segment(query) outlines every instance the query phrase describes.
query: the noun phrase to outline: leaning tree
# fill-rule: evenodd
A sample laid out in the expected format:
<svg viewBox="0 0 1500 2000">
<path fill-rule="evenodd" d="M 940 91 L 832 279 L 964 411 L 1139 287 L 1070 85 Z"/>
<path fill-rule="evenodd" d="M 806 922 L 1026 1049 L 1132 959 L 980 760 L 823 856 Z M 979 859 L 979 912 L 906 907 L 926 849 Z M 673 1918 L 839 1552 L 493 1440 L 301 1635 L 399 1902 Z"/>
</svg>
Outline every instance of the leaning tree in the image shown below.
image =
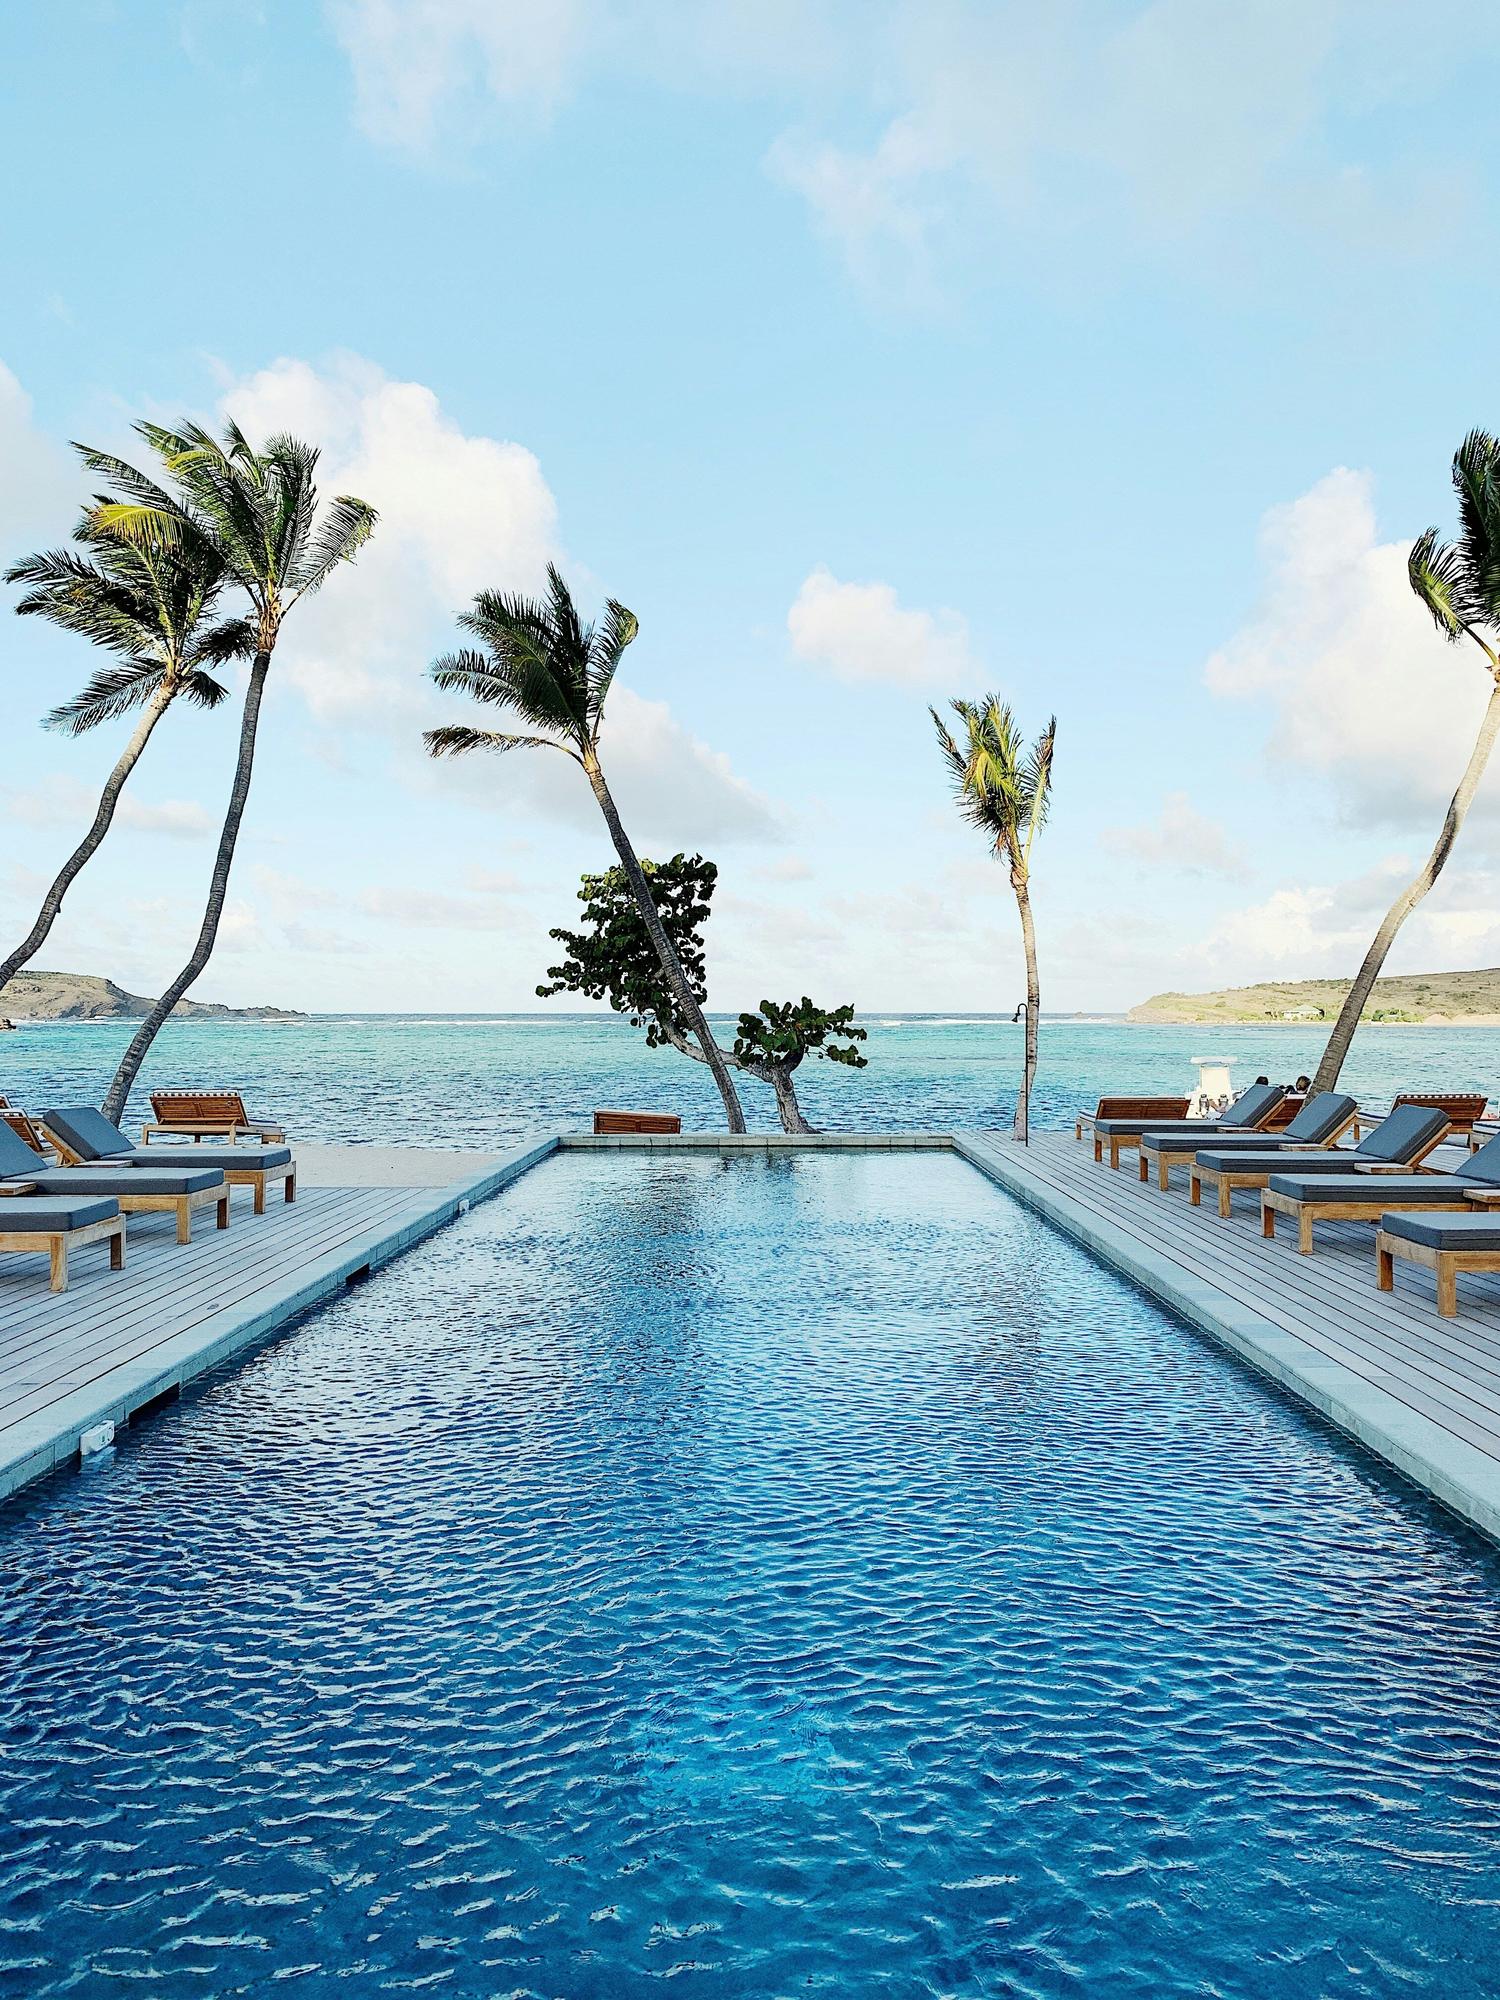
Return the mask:
<svg viewBox="0 0 1500 2000">
<path fill-rule="evenodd" d="M 98 510 L 101 527 L 145 550 L 171 549 L 195 535 L 211 543 L 223 564 L 225 580 L 248 600 L 251 664 L 242 714 L 237 758 L 199 934 L 187 961 L 159 997 L 126 1050 L 104 1101 L 105 1116 L 118 1123 L 141 1064 L 166 1019 L 207 965 L 215 944 L 250 786 L 265 684 L 285 619 L 300 601 L 319 589 L 342 563 L 352 561 L 371 533 L 378 516 L 365 501 L 345 494 L 334 498 L 319 517 L 315 477 L 318 449 L 288 435 L 275 436 L 257 453 L 232 421 L 220 442 L 196 424 L 174 431 L 148 422 L 135 427 L 162 464 L 164 485 L 149 479 L 123 461 L 92 453 L 87 462 L 110 477 L 121 495 Z"/>
<path fill-rule="evenodd" d="M 745 1131 L 743 1114 L 729 1068 L 703 1013 L 704 992 L 690 981 L 656 907 L 648 880 L 626 832 L 598 754 L 606 701 L 625 650 L 638 634 L 638 620 L 621 603 L 608 599 L 604 623 L 598 628 L 582 622 L 564 578 L 549 564 L 547 602 L 483 590 L 457 622 L 481 644 L 443 656 L 430 669 L 435 684 L 506 711 L 527 725 L 526 733 L 450 725 L 424 732 L 426 745 L 434 757 L 486 750 L 505 753 L 521 747 L 557 750 L 580 767 L 600 808 L 630 891 L 679 1014 L 695 1040 L 719 1090 L 731 1133 Z"/>
<path fill-rule="evenodd" d="M 1414 543 L 1407 568 L 1411 587 L 1445 638 L 1455 643 L 1466 636 L 1479 649 L 1490 684 L 1488 699 L 1468 762 L 1448 806 L 1437 840 L 1416 876 L 1396 898 L 1380 924 L 1338 1015 L 1313 1079 L 1314 1090 L 1330 1090 L 1336 1084 L 1357 1027 L 1401 925 L 1432 888 L 1447 861 L 1471 805 L 1500 729 L 1500 526 L 1500 440 L 1477 429 L 1467 436 L 1453 459 L 1452 477 L 1458 501 L 1459 531 L 1455 542 L 1443 543 L 1436 528 L 1430 528 Z"/>
<path fill-rule="evenodd" d="M 126 495 L 107 487 L 84 512 L 70 548 L 47 550 L 19 560 L 5 571 L 5 581 L 24 587 L 14 609 L 21 615 L 39 617 L 90 642 L 108 658 L 73 697 L 51 711 L 46 725 L 77 736 L 131 714 L 136 724 L 105 780 L 91 823 L 48 886 L 31 930 L 0 963 L 0 992 L 36 956 L 56 923 L 69 888 L 106 839 L 125 786 L 168 708 L 179 698 L 208 710 L 219 706 L 227 692 L 215 671 L 253 651 L 253 634 L 245 618 L 218 616 L 218 599 L 225 582 L 225 566 L 213 541 L 190 526 L 168 546 L 140 546 L 101 524 L 101 511 Z M 97 468 L 101 456 L 81 447 L 85 460 Z"/>
<path fill-rule="evenodd" d="M 565 947 L 565 961 L 547 969 L 550 983 L 536 987 L 539 998 L 567 993 L 604 1001 L 645 1030 L 648 1047 L 670 1046 L 701 1063 L 704 1055 L 691 1037 L 673 986 L 664 977 L 656 949 L 624 870 L 617 866 L 596 875 L 584 875 L 578 897 L 584 908 L 583 929 L 554 928 L 549 935 Z M 825 1011 L 805 996 L 798 1002 L 761 1002 L 758 1011 L 742 1013 L 727 1061 L 742 1073 L 772 1087 L 784 1131 L 810 1133 L 796 1094 L 794 1073 L 809 1055 L 858 1069 L 868 1064 L 855 1045 L 866 1039 L 866 1031 L 855 1024 L 852 1004 Z M 641 860 L 655 909 L 690 985 L 701 1001 L 704 988 L 703 927 L 710 913 L 718 869 L 700 855 L 678 855 L 663 863 Z"/>
</svg>

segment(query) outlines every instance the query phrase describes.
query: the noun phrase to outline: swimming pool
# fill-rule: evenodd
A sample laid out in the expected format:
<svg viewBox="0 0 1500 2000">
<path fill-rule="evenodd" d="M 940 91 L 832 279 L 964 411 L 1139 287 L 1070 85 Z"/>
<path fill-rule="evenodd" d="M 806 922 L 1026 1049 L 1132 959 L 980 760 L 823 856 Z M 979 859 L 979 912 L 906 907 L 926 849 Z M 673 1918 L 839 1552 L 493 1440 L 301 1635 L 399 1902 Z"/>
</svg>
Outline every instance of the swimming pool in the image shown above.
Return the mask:
<svg viewBox="0 0 1500 2000">
<path fill-rule="evenodd" d="M 563 1155 L 138 1433 L 103 1461 L 6 1505 L 0 1595 L 0 1994 L 406 1993 L 626 2000 L 649 1993 L 975 1995 L 1478 1996 L 1491 1990 L 1500 1854 L 1500 1560 L 949 1155 L 823 1153 L 766 1157 Z"/>
</svg>

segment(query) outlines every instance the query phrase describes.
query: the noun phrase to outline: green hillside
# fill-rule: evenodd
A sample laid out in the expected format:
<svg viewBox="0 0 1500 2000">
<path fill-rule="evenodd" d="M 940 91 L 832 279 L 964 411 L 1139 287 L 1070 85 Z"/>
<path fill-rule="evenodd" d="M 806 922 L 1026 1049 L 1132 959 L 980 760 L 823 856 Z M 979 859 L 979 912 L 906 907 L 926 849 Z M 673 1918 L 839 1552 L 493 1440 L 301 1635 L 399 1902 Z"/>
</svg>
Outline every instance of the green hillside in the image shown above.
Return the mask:
<svg viewBox="0 0 1500 2000">
<path fill-rule="evenodd" d="M 1196 994 L 1161 992 L 1128 1011 L 1130 1022 L 1172 1024 L 1311 1024 L 1335 1018 L 1348 989 L 1348 981 L 1306 980 L 1273 982 Z M 1366 1021 L 1445 1025 L 1451 1024 L 1500 1025 L 1500 967 L 1473 971 L 1414 974 L 1380 979 L 1362 1018 Z"/>
</svg>

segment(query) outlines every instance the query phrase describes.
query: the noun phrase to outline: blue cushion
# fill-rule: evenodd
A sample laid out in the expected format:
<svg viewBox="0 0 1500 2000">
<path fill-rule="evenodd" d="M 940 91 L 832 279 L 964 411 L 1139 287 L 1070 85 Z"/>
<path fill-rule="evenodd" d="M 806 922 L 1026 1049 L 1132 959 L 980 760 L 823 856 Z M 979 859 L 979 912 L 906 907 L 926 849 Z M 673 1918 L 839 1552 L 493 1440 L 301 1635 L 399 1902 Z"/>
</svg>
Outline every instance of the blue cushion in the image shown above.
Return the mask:
<svg viewBox="0 0 1500 2000">
<path fill-rule="evenodd" d="M 1228 1129 L 1252 1129 L 1262 1124 L 1287 1094 L 1286 1087 L 1281 1085 L 1254 1085 L 1245 1091 L 1224 1113 L 1220 1122 Z"/>
<path fill-rule="evenodd" d="M 1269 1181 L 1268 1189 L 1304 1202 L 1327 1198 L 1360 1203 L 1374 1210 L 1407 1203 L 1446 1202 L 1455 1203 L 1463 1199 L 1462 1188 L 1455 1188 L 1452 1176 L 1440 1174 L 1349 1174 L 1336 1177 L 1336 1185 L 1330 1185 L 1329 1176 L 1303 1173 L 1299 1171 L 1273 1174 Z"/>
<path fill-rule="evenodd" d="M 1196 1154 L 1198 1165 L 1212 1172 L 1265 1173 L 1290 1172 L 1354 1176 L 1354 1153 L 1331 1150 L 1300 1151 L 1293 1149 L 1219 1148 L 1215 1145 Z"/>
<path fill-rule="evenodd" d="M 1500 1137 L 1494 1137 L 1479 1147 L 1457 1172 L 1459 1178 L 1487 1185 L 1500 1185 Z"/>
<path fill-rule="evenodd" d="M 31 1178 L 33 1170 L 44 1163 L 39 1155 L 4 1121 L 0 1119 L 0 1178 L 7 1179 Z"/>
<path fill-rule="evenodd" d="M 1363 1138 L 1354 1150 L 1362 1158 L 1403 1164 L 1420 1156 L 1449 1129 L 1451 1121 L 1441 1112 L 1431 1107 L 1403 1106 L 1394 1110 Z"/>
<path fill-rule="evenodd" d="M 184 1147 L 154 1146 L 138 1148 L 132 1155 L 129 1164 L 136 1171 L 149 1170 L 155 1165 L 189 1169 L 205 1166 L 221 1172 L 236 1168 L 261 1170 L 273 1168 L 291 1162 L 292 1154 L 290 1147 L 218 1147 L 206 1145 Z"/>
<path fill-rule="evenodd" d="M 63 1200 L 48 1196 L 0 1198 L 0 1234 L 52 1234 L 72 1231 L 92 1223 L 113 1218 L 120 1213 L 117 1201 L 110 1198 Z"/>
<path fill-rule="evenodd" d="M 1317 1145 L 1326 1144 L 1347 1126 L 1358 1110 L 1357 1101 L 1345 1094 L 1329 1091 L 1310 1097 L 1284 1131 L 1283 1136 L 1296 1142 Z"/>
<path fill-rule="evenodd" d="M 1484 1213 L 1431 1216 L 1397 1213 L 1382 1214 L 1380 1226 L 1387 1233 L 1431 1248 L 1445 1250 L 1500 1250 L 1500 1218 Z"/>
<path fill-rule="evenodd" d="M 130 1153 L 136 1149 L 120 1129 L 112 1124 L 95 1108 L 85 1105 L 46 1110 L 42 1120 L 64 1144 L 85 1162 Z"/>
<path fill-rule="evenodd" d="M 112 1166 L 87 1166 L 47 1170 L 31 1174 L 29 1178 L 47 1194 L 65 1196 L 74 1191 L 84 1195 L 107 1194 L 118 1196 L 139 1195 L 178 1196 L 225 1185 L 222 1174 L 213 1170 L 194 1172 L 171 1170 L 152 1172 L 117 1164 Z"/>
<path fill-rule="evenodd" d="M 1203 1148 L 1205 1141 L 1204 1128 L 1200 1125 L 1196 1131 L 1145 1134 L 1142 1138 L 1142 1150 L 1157 1152 L 1191 1154 Z M 1269 1135 L 1260 1132 L 1212 1133 L 1210 1128 L 1211 1142 L 1214 1150 L 1267 1151 L 1280 1144 L 1281 1135 Z"/>
</svg>

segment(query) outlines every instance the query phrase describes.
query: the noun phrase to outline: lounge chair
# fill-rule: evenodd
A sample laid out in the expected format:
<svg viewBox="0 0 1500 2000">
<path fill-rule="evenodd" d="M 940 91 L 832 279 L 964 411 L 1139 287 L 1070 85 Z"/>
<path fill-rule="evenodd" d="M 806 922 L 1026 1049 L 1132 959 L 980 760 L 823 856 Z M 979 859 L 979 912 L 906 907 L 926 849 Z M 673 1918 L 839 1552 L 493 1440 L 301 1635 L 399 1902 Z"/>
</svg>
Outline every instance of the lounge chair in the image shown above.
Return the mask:
<svg viewBox="0 0 1500 2000">
<path fill-rule="evenodd" d="M 1098 1163 L 1107 1144 L 1112 1168 L 1118 1169 L 1121 1149 L 1138 1146 L 1147 1132 L 1174 1132 L 1197 1133 L 1202 1141 L 1210 1141 L 1220 1132 L 1253 1131 L 1263 1128 L 1287 1093 L 1284 1086 L 1256 1085 L 1249 1088 L 1218 1120 L 1110 1118 L 1096 1119 L 1094 1127 L 1094 1159 Z"/>
<path fill-rule="evenodd" d="M 1380 1222 L 1385 1211 L 1414 1209 L 1472 1213 L 1476 1198 L 1484 1199 L 1485 1190 L 1500 1190 L 1500 1140 L 1490 1140 L 1453 1172 L 1372 1172 L 1341 1178 L 1331 1187 L 1324 1176 L 1306 1176 L 1299 1171 L 1269 1176 L 1262 1197 L 1263 1235 L 1274 1235 L 1276 1215 L 1284 1214 L 1297 1220 L 1301 1254 L 1312 1253 L 1314 1224 L 1319 1221 L 1346 1220 Z"/>
<path fill-rule="evenodd" d="M 1382 1215 L 1376 1239 L 1377 1283 L 1382 1292 L 1394 1290 L 1394 1259 L 1398 1256 L 1435 1271 L 1437 1309 L 1442 1316 L 1451 1317 L 1457 1313 L 1456 1277 L 1460 1272 L 1489 1273 L 1500 1271 L 1500 1215 L 1473 1212 L 1434 1215 L 1397 1212 Z M 1491 1140 L 1482 1151 L 1499 1142 Z M 1466 1201 L 1466 1207 L 1472 1211 L 1473 1201 Z"/>
<path fill-rule="evenodd" d="M 1425 1106 L 1443 1111 L 1450 1121 L 1452 1138 L 1464 1140 L 1472 1151 L 1485 1142 L 1475 1132 L 1475 1126 L 1483 1118 L 1488 1101 L 1483 1093 L 1433 1093 L 1416 1092 L 1399 1094 L 1393 1101 L 1392 1110 L 1409 1105 Z"/>
<path fill-rule="evenodd" d="M 1314 1223 L 1321 1220 L 1377 1220 L 1382 1210 L 1404 1202 L 1465 1207 L 1457 1174 L 1416 1171 L 1421 1162 L 1448 1133 L 1442 1112 L 1410 1105 L 1392 1112 L 1352 1150 L 1278 1160 L 1267 1156 L 1259 1182 L 1241 1170 L 1254 1164 L 1243 1158 L 1230 1163 L 1233 1186 L 1261 1186 L 1262 1234 L 1273 1238 L 1278 1213 L 1297 1220 L 1299 1253 L 1312 1254 Z M 1498 1150 L 1473 1179 L 1484 1182 L 1500 1160 Z"/>
<path fill-rule="evenodd" d="M 1092 1129 L 1100 1120 L 1184 1120 L 1191 1101 L 1188 1096 L 1135 1096 L 1113 1095 L 1100 1097 L 1092 1113 L 1080 1112 L 1075 1119 L 1075 1140 L 1081 1140 L 1086 1128 Z"/>
<path fill-rule="evenodd" d="M 286 1202 L 295 1200 L 296 1165 L 289 1147 L 135 1147 L 123 1132 L 90 1105 L 46 1110 L 42 1120 L 45 1130 L 69 1163 L 131 1167 L 134 1171 L 157 1171 L 161 1169 L 218 1170 L 229 1186 L 248 1185 L 254 1190 L 254 1212 L 264 1213 L 267 1184 L 282 1181 Z"/>
<path fill-rule="evenodd" d="M 1324 1092 L 1306 1102 L 1287 1125 L 1266 1131 L 1221 1135 L 1213 1141 L 1215 1151 L 1259 1151 L 1332 1147 L 1354 1123 L 1359 1113 L 1356 1099 L 1340 1093 Z M 1197 1135 L 1179 1131 L 1143 1134 L 1139 1156 L 1139 1178 L 1147 1182 L 1154 1159 L 1160 1188 L 1167 1190 L 1172 1164 L 1186 1162 L 1190 1167 L 1203 1142 Z"/>
<path fill-rule="evenodd" d="M 0 1122 L 7 1126 L 24 1140 L 26 1144 L 50 1166 L 59 1165 L 55 1150 L 30 1115 L 18 1107 L 9 1106 L 0 1099 Z"/>
<path fill-rule="evenodd" d="M 28 1193 L 11 1198 L 6 1192 L 6 1184 L 0 1183 L 0 1253 L 45 1254 L 49 1257 L 51 1291 L 60 1292 L 67 1290 L 69 1253 L 74 1249 L 103 1239 L 109 1242 L 110 1269 L 123 1269 L 126 1224 L 116 1199 L 61 1198 Z"/>
<path fill-rule="evenodd" d="M 681 1133 L 681 1118 L 675 1114 L 610 1110 L 596 1110 L 593 1114 L 593 1134 L 600 1135 L 645 1134 L 672 1135 Z"/>
<path fill-rule="evenodd" d="M 285 1144 L 286 1134 L 279 1122 L 250 1116 L 240 1093 L 230 1091 L 212 1092 L 163 1091 L 151 1093 L 154 1120 L 143 1125 L 142 1142 L 149 1145 L 155 1135 L 164 1134 L 195 1139 L 220 1138 L 233 1145 L 242 1136 L 254 1138 L 259 1144 Z"/>
<path fill-rule="evenodd" d="M 163 1212 L 175 1214 L 177 1242 L 190 1242 L 193 1211 L 208 1205 L 216 1208 L 218 1228 L 228 1227 L 229 1190 L 221 1171 L 201 1167 L 195 1170 L 155 1167 L 143 1172 L 126 1165 L 53 1167 L 37 1154 L 9 1123 L 0 1123 L 0 1174 L 7 1183 L 27 1183 L 41 1195 L 55 1199 L 110 1197 L 125 1214 Z"/>
</svg>

